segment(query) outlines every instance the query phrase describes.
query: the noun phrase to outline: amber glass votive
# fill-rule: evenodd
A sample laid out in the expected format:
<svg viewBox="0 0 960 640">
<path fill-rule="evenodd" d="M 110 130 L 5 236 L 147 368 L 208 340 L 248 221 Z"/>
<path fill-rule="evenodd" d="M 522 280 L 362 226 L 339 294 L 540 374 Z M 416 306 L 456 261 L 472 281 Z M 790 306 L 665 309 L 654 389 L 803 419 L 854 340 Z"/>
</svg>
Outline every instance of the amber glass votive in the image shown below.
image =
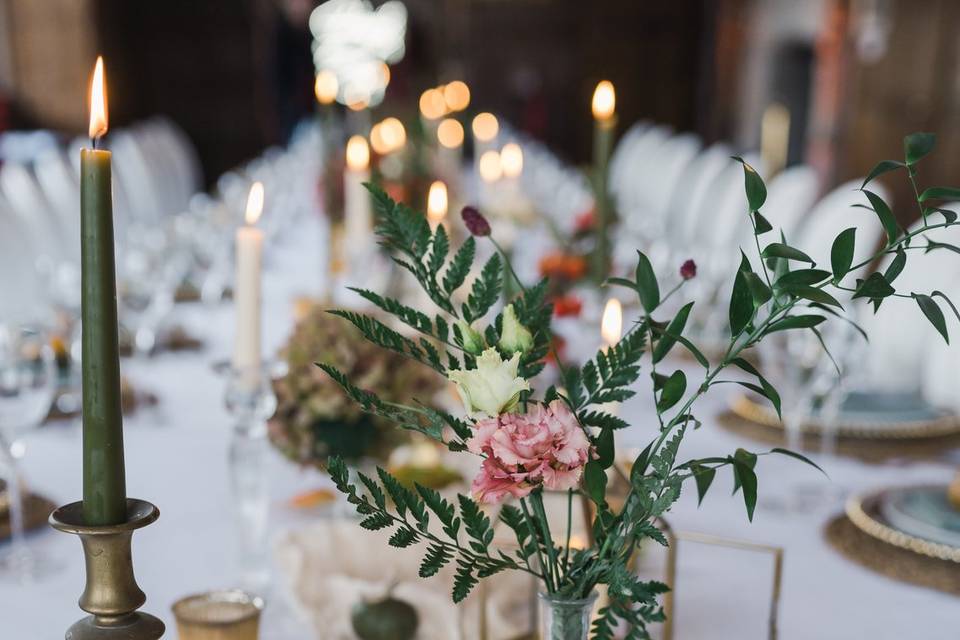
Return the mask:
<svg viewBox="0 0 960 640">
<path fill-rule="evenodd" d="M 260 616 L 264 604 L 262 599 L 238 590 L 219 590 L 185 597 L 175 602 L 172 608 L 176 621 L 180 640 L 257 640 Z"/>
</svg>

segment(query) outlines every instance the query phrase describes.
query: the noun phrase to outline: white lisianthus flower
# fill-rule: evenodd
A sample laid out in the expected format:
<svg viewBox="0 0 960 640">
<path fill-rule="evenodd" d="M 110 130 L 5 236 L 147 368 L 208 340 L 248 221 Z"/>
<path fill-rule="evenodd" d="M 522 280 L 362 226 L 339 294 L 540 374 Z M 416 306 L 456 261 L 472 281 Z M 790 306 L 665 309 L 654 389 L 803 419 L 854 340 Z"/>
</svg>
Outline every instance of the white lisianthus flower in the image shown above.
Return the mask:
<svg viewBox="0 0 960 640">
<path fill-rule="evenodd" d="M 500 348 L 506 352 L 524 352 L 530 349 L 533 345 L 533 337 L 530 331 L 519 322 L 513 305 L 509 304 L 503 309 L 502 326 L 499 344 Z"/>
<path fill-rule="evenodd" d="M 529 390 L 530 386 L 527 380 L 517 376 L 520 354 L 516 352 L 510 360 L 504 361 L 495 348 L 488 348 L 476 359 L 476 370 L 450 370 L 447 377 L 456 384 L 457 390 L 468 414 L 474 417 L 478 414 L 495 417 L 514 408 L 518 402 L 521 392 Z"/>
</svg>

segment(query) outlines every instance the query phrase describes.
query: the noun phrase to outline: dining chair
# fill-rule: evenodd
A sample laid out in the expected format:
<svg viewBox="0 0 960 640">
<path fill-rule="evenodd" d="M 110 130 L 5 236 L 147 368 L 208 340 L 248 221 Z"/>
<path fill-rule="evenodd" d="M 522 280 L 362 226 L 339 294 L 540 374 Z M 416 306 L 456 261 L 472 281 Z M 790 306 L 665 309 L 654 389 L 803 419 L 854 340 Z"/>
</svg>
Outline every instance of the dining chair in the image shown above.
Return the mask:
<svg viewBox="0 0 960 640">
<path fill-rule="evenodd" d="M 56 148 L 45 152 L 36 158 L 33 165 L 34 174 L 42 192 L 67 240 L 66 244 L 69 258 L 79 262 L 80 240 L 80 186 L 69 160 L 62 149 Z"/>
<path fill-rule="evenodd" d="M 34 237 L 27 228 L 22 219 L 11 210 L 7 203 L 0 199 L 0 271 L 3 275 L 0 279 L 0 321 L 47 321 L 49 317 L 50 302 L 49 287 L 49 268 L 43 264 L 44 258 L 35 253 L 33 247 Z"/>
<path fill-rule="evenodd" d="M 47 256 L 54 264 L 63 260 L 68 247 L 64 229 L 59 225 L 50 205 L 45 198 L 37 182 L 29 168 L 19 163 L 9 162 L 0 167 L 0 191 L 11 213 L 19 219 L 23 228 L 29 236 L 32 248 L 37 254 Z"/>
<path fill-rule="evenodd" d="M 874 315 L 872 310 L 864 310 L 861 323 L 870 337 L 871 346 L 866 367 L 871 379 L 882 388 L 897 389 L 907 385 L 919 391 L 924 371 L 923 359 L 926 345 L 929 350 L 935 350 L 937 342 L 943 344 L 943 339 L 921 312 L 915 300 L 891 296 L 885 299 L 878 314 Z M 901 294 L 919 293 L 929 295 L 935 291 L 948 292 L 960 278 L 960 265 L 954 252 L 947 249 L 938 249 L 928 252 L 917 250 L 911 252 L 903 269 L 892 285 Z M 960 231 L 956 228 L 937 228 L 912 241 L 912 247 L 923 247 L 930 241 L 955 245 L 960 244 Z M 947 321 L 947 326 L 960 336 L 960 328 L 952 311 L 941 297 L 933 300 L 939 305 Z M 877 269 L 883 274 L 893 260 L 893 256 L 886 256 Z M 943 206 L 957 212 L 960 202 Z M 919 221 L 910 227 L 910 232 L 918 229 L 921 225 Z"/>
<path fill-rule="evenodd" d="M 697 230 L 702 221 L 700 215 L 705 209 L 705 203 L 718 176 L 731 162 L 732 148 L 722 141 L 707 148 L 691 161 L 679 178 L 678 186 L 670 196 L 666 215 L 667 219 L 665 232 L 678 255 L 690 257 Z"/>
<path fill-rule="evenodd" d="M 875 214 L 856 205 L 870 206 L 866 196 L 859 190 L 864 180 L 860 177 L 837 186 L 819 201 L 809 213 L 800 220 L 793 238 L 788 237 L 788 243 L 804 251 L 822 268 L 828 268 L 830 264 L 830 253 L 834 238 L 847 228 L 856 228 L 856 248 L 854 256 L 854 265 L 874 255 L 884 232 Z M 882 198 L 888 197 L 888 191 L 879 182 L 871 189 Z M 866 271 L 867 265 L 851 274 L 851 278 Z"/>
<path fill-rule="evenodd" d="M 632 178 L 633 186 L 623 205 L 618 208 L 625 225 L 636 230 L 649 241 L 655 239 L 661 240 L 663 245 L 669 246 L 668 241 L 663 237 L 671 198 L 687 167 L 700 153 L 702 144 L 698 136 L 688 133 L 674 136 L 664 141 L 660 146 L 649 149 L 651 156 L 645 166 L 637 168 Z"/>
<path fill-rule="evenodd" d="M 948 346 L 936 331 L 927 331 L 922 334 L 924 337 L 922 349 L 915 356 L 922 369 L 921 391 L 925 399 L 935 407 L 960 413 L 960 336 L 951 311 L 941 305 L 951 334 L 951 342 Z M 960 301 L 960 280 L 955 277 L 952 285 L 942 291 L 953 301 Z M 938 303 L 943 301 L 937 298 Z"/>
</svg>

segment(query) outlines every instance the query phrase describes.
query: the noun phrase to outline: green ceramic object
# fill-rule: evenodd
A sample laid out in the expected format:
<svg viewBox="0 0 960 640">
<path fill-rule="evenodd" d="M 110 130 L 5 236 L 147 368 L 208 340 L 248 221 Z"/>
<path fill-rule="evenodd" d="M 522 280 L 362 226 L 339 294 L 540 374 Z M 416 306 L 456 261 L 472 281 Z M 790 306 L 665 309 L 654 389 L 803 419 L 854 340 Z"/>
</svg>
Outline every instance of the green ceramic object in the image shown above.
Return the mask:
<svg viewBox="0 0 960 640">
<path fill-rule="evenodd" d="M 411 605 L 403 601 L 388 596 L 382 600 L 374 602 L 360 602 L 353 606 L 351 620 L 354 631 L 361 640 L 413 640 L 419 624 L 417 613 Z"/>
</svg>

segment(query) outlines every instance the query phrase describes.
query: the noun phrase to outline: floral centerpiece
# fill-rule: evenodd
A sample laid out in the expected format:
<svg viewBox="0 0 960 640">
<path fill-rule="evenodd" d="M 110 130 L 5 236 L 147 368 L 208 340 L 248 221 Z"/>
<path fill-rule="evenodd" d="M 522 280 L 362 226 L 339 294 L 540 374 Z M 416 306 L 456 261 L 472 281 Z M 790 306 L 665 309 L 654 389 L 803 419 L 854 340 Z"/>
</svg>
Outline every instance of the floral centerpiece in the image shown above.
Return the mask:
<svg viewBox="0 0 960 640">
<path fill-rule="evenodd" d="M 280 356 L 287 362 L 288 372 L 273 384 L 279 405 L 267 428 L 272 445 L 297 464 L 324 467 L 330 455 L 336 455 L 354 462 L 364 459 L 384 460 L 405 437 L 386 420 L 365 412 L 328 376 L 313 364 L 318 357 L 345 372 L 358 384 L 377 393 L 384 401 L 410 402 L 417 398 L 430 400 L 443 386 L 443 379 L 430 369 L 394 352 L 384 350 L 364 339 L 360 331 L 337 320 L 320 305 L 313 305 L 299 322 Z"/>
<path fill-rule="evenodd" d="M 729 342 L 721 358 L 712 364 L 684 334 L 693 301 L 668 314 L 666 305 L 696 273 L 693 262 L 683 264 L 679 283 L 663 293 L 648 259 L 640 252 L 633 278 L 612 278 L 606 283 L 631 290 L 638 298 L 640 315 L 617 345 L 601 350 L 581 367 L 559 364 L 563 384 L 537 390 L 534 385 L 551 348 L 551 307 L 545 300 L 547 280 L 523 290 L 498 313 L 494 312 L 509 265 L 500 252 L 493 253 L 464 297 L 457 298 L 473 265 L 477 242 L 488 238 L 491 226 L 477 210 L 464 210 L 464 222 L 472 234 L 454 253 L 443 225 L 432 230 L 423 216 L 371 187 L 379 214 L 378 234 L 398 265 L 415 277 L 437 309 L 428 313 L 367 290 L 362 296 L 421 335 L 411 339 L 373 317 L 351 312 L 334 312 L 353 323 L 373 344 L 435 369 L 456 385 L 465 406 L 462 418 L 421 402 L 404 405 L 384 399 L 328 362 L 317 363 L 366 411 L 437 440 L 451 450 L 481 458 L 470 496 L 459 495 L 455 504 L 428 488 L 407 489 L 381 468 L 375 478 L 360 474 L 354 484 L 343 461 L 333 458 L 328 466 L 335 483 L 362 517 L 359 525 L 369 530 L 392 529 L 389 544 L 398 548 L 426 544 L 420 575 L 429 578 L 450 562 L 457 564 L 453 600 L 463 600 L 480 580 L 502 571 L 522 571 L 536 577 L 542 588 L 544 639 L 573 640 L 588 636 L 589 612 L 598 585 L 607 585 L 608 601 L 591 625 L 594 639 L 606 640 L 625 627 L 629 638 L 648 638 L 647 625 L 664 619 L 658 597 L 669 588 L 660 582 L 643 580 L 629 570 L 629 558 L 643 540 L 668 544 L 655 521 L 677 501 L 684 483 L 693 480 L 701 501 L 720 470 L 729 469 L 751 520 L 757 503 L 758 477 L 755 469 L 762 455 L 781 454 L 814 464 L 802 455 L 780 448 L 758 453 L 741 449 L 729 454 L 690 460 L 678 460 L 679 445 L 699 424 L 695 411 L 699 399 L 720 384 L 737 384 L 756 392 L 780 411 L 780 395 L 744 354 L 771 334 L 783 331 L 814 331 L 843 308 L 836 295 L 872 301 L 875 310 L 889 296 L 910 296 L 945 339 L 948 333 L 938 297 L 953 307 L 942 293 L 897 292 L 894 285 L 911 249 L 943 249 L 943 245 L 919 243 L 925 231 L 956 224 L 957 215 L 933 203 L 960 197 L 960 190 L 935 187 L 916 194 L 923 223 L 916 231 L 904 233 L 884 201 L 865 187 L 883 172 L 903 171 L 916 186 L 917 162 L 934 148 L 932 134 L 914 134 L 905 139 L 905 161 L 883 161 L 869 175 L 862 188 L 887 235 L 883 248 L 869 259 L 854 265 L 855 230 L 847 229 L 833 241 L 830 266 L 821 267 L 774 229 L 760 211 L 766 197 L 765 183 L 752 167 L 743 162 L 748 209 L 743 219 L 754 231 L 756 255 L 742 255 L 729 302 Z M 625 473 L 615 465 L 614 432 L 631 425 L 608 411 L 606 405 L 633 397 L 644 360 L 655 402 L 655 414 L 634 428 L 649 430 L 649 442 Z M 579 494 L 593 502 L 592 543 L 585 548 L 571 548 L 569 504 Z M 551 530 L 543 499 L 544 490 L 566 491 L 568 504 L 566 530 Z M 702 368 L 702 377 L 692 382 L 682 370 L 669 370 L 667 356 L 677 348 L 689 351 Z M 494 527 L 486 505 L 499 505 L 498 520 L 513 533 L 517 546 L 511 550 L 493 547 Z M 616 510 L 607 501 L 608 477 L 618 473 L 630 488 Z M 890 268 L 861 278 L 851 278 L 883 255 L 894 256 Z"/>
</svg>

